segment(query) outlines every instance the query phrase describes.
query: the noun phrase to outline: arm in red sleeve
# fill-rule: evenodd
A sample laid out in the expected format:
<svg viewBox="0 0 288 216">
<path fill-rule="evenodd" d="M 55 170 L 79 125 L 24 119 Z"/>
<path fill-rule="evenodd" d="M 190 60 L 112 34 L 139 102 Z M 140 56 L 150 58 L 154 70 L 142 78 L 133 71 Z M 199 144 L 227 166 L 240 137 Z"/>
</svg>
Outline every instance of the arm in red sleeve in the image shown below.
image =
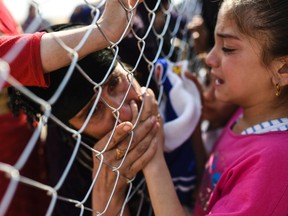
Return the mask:
<svg viewBox="0 0 288 216">
<path fill-rule="evenodd" d="M 0 37 L 0 48 L 1 52 L 0 54 L 0 58 L 8 63 L 10 67 L 10 75 L 12 76 L 24 86 L 36 86 L 45 87 L 47 86 L 47 82 L 44 75 L 41 62 L 40 49 L 40 42 L 44 32 L 39 33 L 31 34 L 26 34 L 15 36 L 4 36 Z M 9 83 L 5 83 L 5 87 L 9 87 Z"/>
</svg>

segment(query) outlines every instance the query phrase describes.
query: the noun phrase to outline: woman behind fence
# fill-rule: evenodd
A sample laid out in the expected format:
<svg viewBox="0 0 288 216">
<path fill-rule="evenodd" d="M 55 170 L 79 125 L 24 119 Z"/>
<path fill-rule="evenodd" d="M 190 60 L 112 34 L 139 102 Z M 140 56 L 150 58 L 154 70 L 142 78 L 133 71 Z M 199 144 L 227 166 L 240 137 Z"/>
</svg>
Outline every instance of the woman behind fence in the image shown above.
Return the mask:
<svg viewBox="0 0 288 216">
<path fill-rule="evenodd" d="M 88 200 L 84 202 L 84 207 L 100 212 L 104 212 L 108 215 L 113 215 L 120 211 L 125 199 L 125 195 L 129 185 L 127 182 L 135 177 L 137 173 L 145 166 L 153 155 L 158 144 L 164 135 L 160 132 L 160 126 L 157 120 L 158 110 L 157 102 L 152 91 L 148 89 L 144 95 L 136 79 L 131 77 L 117 61 L 113 64 L 114 55 L 111 50 L 107 49 L 90 54 L 77 63 L 94 82 L 99 83 L 104 79 L 109 68 L 112 64 L 112 71 L 102 86 L 102 94 L 100 88 L 95 90 L 93 85 L 76 69 L 58 100 L 52 106 L 52 114 L 64 123 L 76 130 L 80 130 L 91 111 L 93 113 L 82 134 L 83 145 L 79 147 L 79 152 L 65 180 L 58 193 L 62 198 L 58 200 L 55 212 L 59 215 L 76 215 L 80 214 L 80 208 L 75 206 L 75 202 L 67 201 L 69 199 L 76 201 L 82 201 L 88 193 Z M 62 176 L 76 146 L 76 138 L 57 124 L 51 124 L 49 119 L 49 127 L 46 145 L 50 173 L 48 174 L 51 180 L 51 187 L 57 185 Z M 42 113 L 39 104 L 34 103 L 17 90 L 10 89 L 12 103 L 15 114 L 20 109 L 25 110 L 31 122 L 37 121 L 37 113 Z M 66 73 L 68 66 L 50 74 L 50 84 L 48 88 L 28 87 L 35 94 L 45 100 L 51 98 L 58 88 Z M 143 112 L 135 129 L 133 143 L 129 147 L 129 142 L 131 137 L 132 123 L 135 123 L 142 100 L 145 101 Z M 119 181 L 116 183 L 116 173 L 112 170 L 120 164 L 127 150 L 127 154 L 123 164 L 119 169 L 120 175 Z M 99 168 L 100 172 L 97 178 L 92 196 L 88 191 L 93 179 L 97 173 Z M 109 143 L 109 138 L 116 122 L 115 115 L 119 115 L 119 120 L 113 139 Z M 117 185 L 111 203 L 107 203 L 115 183 Z M 101 98 L 96 107 L 92 107 L 101 92 Z M 100 166 L 100 156 L 103 156 L 104 166 Z M 98 155 L 93 148 L 100 152 L 104 150 L 103 154 Z M 91 215 L 91 211 L 85 211 L 87 215 Z M 120 107 L 119 112 L 112 112 Z M 133 83 L 129 90 L 130 82 Z M 108 210 L 104 210 L 107 204 Z M 128 212 L 128 207 L 124 210 Z M 107 150 L 104 149 L 107 144 Z M 63 201 L 63 197 L 67 200 Z"/>
</svg>

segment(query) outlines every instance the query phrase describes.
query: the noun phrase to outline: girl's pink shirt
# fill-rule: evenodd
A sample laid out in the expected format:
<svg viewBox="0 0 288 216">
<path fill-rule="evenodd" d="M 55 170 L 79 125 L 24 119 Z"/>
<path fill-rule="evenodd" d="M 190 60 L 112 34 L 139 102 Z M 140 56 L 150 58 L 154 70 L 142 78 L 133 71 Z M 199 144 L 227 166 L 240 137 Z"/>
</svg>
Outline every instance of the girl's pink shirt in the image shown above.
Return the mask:
<svg viewBox="0 0 288 216">
<path fill-rule="evenodd" d="M 278 132 L 272 132 L 260 134 L 248 135 L 242 135 L 236 134 L 230 129 L 243 111 L 239 109 L 228 124 L 219 138 L 209 160 L 206 165 L 206 171 L 204 176 L 195 210 L 194 216 L 204 215 L 231 216 L 253 216 L 257 215 L 266 216 L 288 216 L 288 131 Z"/>
</svg>

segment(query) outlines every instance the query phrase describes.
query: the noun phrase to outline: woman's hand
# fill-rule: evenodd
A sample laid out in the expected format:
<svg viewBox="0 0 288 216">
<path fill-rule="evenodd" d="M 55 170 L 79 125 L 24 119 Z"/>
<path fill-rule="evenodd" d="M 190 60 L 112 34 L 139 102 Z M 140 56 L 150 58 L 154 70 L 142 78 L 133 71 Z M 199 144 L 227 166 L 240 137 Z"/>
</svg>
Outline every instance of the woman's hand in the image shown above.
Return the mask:
<svg viewBox="0 0 288 216">
<path fill-rule="evenodd" d="M 93 176 L 96 180 L 93 190 L 93 209 L 97 209 L 100 213 L 105 209 L 106 205 L 109 206 L 106 212 L 109 215 L 115 215 L 120 211 L 125 199 L 125 194 L 129 181 L 135 177 L 138 172 L 144 168 L 153 157 L 160 143 L 154 138 L 159 136 L 160 127 L 158 113 L 158 104 L 152 91 L 150 90 L 142 95 L 144 102 L 143 109 L 136 127 L 133 130 L 133 126 L 131 122 L 124 122 L 118 125 L 113 133 L 112 131 L 100 140 L 94 147 L 96 151 L 93 158 L 94 163 L 93 172 Z M 133 115 L 132 122 L 135 122 L 139 113 L 138 111 L 138 107 L 135 101 L 131 101 L 131 108 Z M 113 197 L 110 203 L 107 205 L 110 195 Z M 113 190 L 114 184 L 116 187 L 114 192 Z M 160 150 L 162 151 L 162 145 L 160 145 Z"/>
<path fill-rule="evenodd" d="M 138 4 L 142 2 L 144 0 L 107 0 L 106 3 L 105 8 L 101 17 L 97 22 L 101 29 L 110 41 L 115 42 L 113 43 L 117 42 L 123 33 L 128 24 L 129 25 L 130 25 L 127 32 L 125 32 L 126 36 L 129 32 L 132 26 L 133 22 L 129 23 L 131 18 L 133 18 L 136 12 L 136 8 Z"/>
</svg>

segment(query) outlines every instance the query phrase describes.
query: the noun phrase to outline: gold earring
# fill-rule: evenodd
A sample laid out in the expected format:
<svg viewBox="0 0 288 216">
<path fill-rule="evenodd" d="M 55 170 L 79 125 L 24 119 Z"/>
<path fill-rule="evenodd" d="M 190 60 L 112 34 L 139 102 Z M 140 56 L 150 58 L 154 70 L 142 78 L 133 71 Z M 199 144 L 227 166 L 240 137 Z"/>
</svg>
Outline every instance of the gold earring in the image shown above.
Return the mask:
<svg viewBox="0 0 288 216">
<path fill-rule="evenodd" d="M 278 83 L 274 86 L 276 86 L 276 90 L 275 94 L 277 97 L 280 96 L 281 90 L 280 85 Z"/>
</svg>

